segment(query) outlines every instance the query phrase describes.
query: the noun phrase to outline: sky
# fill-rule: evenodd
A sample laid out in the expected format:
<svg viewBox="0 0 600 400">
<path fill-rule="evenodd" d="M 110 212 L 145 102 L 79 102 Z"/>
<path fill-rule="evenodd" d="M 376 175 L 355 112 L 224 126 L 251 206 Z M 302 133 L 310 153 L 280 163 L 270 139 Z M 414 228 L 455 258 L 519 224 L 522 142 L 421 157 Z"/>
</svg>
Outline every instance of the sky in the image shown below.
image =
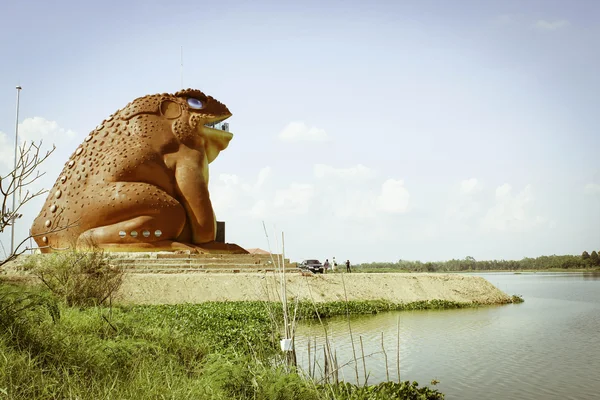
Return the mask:
<svg viewBox="0 0 600 400">
<path fill-rule="evenodd" d="M 31 189 L 51 188 L 67 158 L 95 126 L 136 97 L 193 87 L 225 103 L 231 111 L 230 128 L 235 138 L 210 166 L 210 194 L 218 220 L 226 222 L 226 240 L 244 247 L 283 250 L 292 261 L 308 258 L 349 260 L 353 263 L 402 260 L 505 259 L 600 251 L 600 134 L 597 113 L 600 108 L 600 3 L 594 0 L 386 1 L 152 1 L 1 1 L 0 5 L 0 173 L 7 173 L 13 161 L 15 129 L 16 85 L 21 85 L 19 141 L 43 140 L 44 148 L 57 147 L 40 169 L 46 173 Z M 15 230 L 17 239 L 25 237 L 46 196 L 27 204 Z M 7 231 L 0 236 L 4 249 L 11 246 Z"/>
</svg>

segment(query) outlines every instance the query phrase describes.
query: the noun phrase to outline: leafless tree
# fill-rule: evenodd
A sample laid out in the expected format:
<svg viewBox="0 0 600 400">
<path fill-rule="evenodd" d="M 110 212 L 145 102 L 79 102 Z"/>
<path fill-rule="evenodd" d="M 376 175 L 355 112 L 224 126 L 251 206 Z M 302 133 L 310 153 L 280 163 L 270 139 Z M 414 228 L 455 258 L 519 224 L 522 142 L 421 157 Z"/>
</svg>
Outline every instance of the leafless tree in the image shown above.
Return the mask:
<svg viewBox="0 0 600 400">
<path fill-rule="evenodd" d="M 19 147 L 17 157 L 16 167 L 5 175 L 0 175 L 0 233 L 4 232 L 5 228 L 12 226 L 16 220 L 22 217 L 20 211 L 22 207 L 33 199 L 48 192 L 48 190 L 42 189 L 35 191 L 29 189 L 31 185 L 45 174 L 45 172 L 40 172 L 39 167 L 55 150 L 54 144 L 51 150 L 43 151 L 41 149 L 42 141 L 38 143 L 32 142 L 28 143 L 24 143 Z M 16 245 L 8 255 L 4 250 L 5 256 L 4 260 L 0 260 L 0 267 L 18 256 L 28 250 L 25 245 L 31 237 L 30 235 Z M 14 208 L 11 208 L 13 195 L 16 195 L 18 199 L 14 204 Z M 54 231 L 61 228 L 54 228 Z"/>
</svg>

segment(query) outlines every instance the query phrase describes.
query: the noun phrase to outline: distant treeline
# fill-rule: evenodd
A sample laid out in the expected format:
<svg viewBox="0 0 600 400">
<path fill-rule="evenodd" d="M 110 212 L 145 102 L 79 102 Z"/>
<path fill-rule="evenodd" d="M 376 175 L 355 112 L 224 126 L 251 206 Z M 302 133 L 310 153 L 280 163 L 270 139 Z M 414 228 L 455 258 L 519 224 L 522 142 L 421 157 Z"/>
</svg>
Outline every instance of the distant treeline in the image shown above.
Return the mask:
<svg viewBox="0 0 600 400">
<path fill-rule="evenodd" d="M 402 270 L 414 272 L 443 272 L 447 271 L 490 270 L 533 270 L 556 269 L 600 269 L 600 258 L 597 252 L 593 251 L 590 255 L 585 251 L 581 256 L 565 255 L 561 255 L 543 256 L 535 258 L 525 258 L 521 260 L 496 260 L 478 261 L 471 257 L 467 257 L 463 260 L 453 259 L 448 261 L 434 262 L 425 262 L 400 260 L 397 262 L 381 262 L 365 263 L 355 266 L 359 269 L 364 270 Z"/>
</svg>

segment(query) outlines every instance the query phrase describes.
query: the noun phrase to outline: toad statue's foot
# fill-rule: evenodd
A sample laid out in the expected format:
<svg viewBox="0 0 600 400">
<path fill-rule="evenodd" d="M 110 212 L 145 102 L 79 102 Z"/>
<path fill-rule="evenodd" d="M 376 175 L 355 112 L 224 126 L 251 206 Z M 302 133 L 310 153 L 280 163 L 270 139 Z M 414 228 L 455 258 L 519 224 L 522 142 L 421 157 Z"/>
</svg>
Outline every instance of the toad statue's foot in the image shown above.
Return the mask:
<svg viewBox="0 0 600 400">
<path fill-rule="evenodd" d="M 193 245 L 200 253 L 215 254 L 248 254 L 249 252 L 241 247 L 235 244 L 229 243 L 224 243 L 214 241 L 206 243 Z"/>
<path fill-rule="evenodd" d="M 105 250 L 113 252 L 148 252 L 163 251 L 178 252 L 183 251 L 192 254 L 248 254 L 248 251 L 235 244 L 215 242 L 210 242 L 199 245 L 166 240 L 165 241 L 129 243 L 125 244 L 121 243 L 114 243 L 92 244 L 87 246 L 92 247 L 98 247 Z M 87 247 L 81 244 L 77 247 Z"/>
<path fill-rule="evenodd" d="M 144 252 L 167 251 L 175 252 L 182 251 L 188 251 L 191 253 L 198 253 L 196 246 L 189 244 L 166 240 L 164 241 L 159 241 L 147 243 L 129 243 L 125 244 L 118 243 L 92 244 L 92 247 L 98 247 L 105 250 L 113 252 Z M 78 247 L 82 248 L 87 246 L 80 244 Z"/>
</svg>

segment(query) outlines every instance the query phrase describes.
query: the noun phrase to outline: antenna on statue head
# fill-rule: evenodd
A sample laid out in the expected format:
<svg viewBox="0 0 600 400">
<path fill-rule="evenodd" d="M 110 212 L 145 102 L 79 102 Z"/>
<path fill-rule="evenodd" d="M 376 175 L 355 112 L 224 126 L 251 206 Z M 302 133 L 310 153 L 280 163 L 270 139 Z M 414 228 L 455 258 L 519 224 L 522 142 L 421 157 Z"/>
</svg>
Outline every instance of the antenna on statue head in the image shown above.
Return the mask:
<svg viewBox="0 0 600 400">
<path fill-rule="evenodd" d="M 184 89 L 183 84 L 183 46 L 181 46 L 181 52 L 180 56 L 181 66 L 181 87 L 182 91 Z"/>
</svg>

